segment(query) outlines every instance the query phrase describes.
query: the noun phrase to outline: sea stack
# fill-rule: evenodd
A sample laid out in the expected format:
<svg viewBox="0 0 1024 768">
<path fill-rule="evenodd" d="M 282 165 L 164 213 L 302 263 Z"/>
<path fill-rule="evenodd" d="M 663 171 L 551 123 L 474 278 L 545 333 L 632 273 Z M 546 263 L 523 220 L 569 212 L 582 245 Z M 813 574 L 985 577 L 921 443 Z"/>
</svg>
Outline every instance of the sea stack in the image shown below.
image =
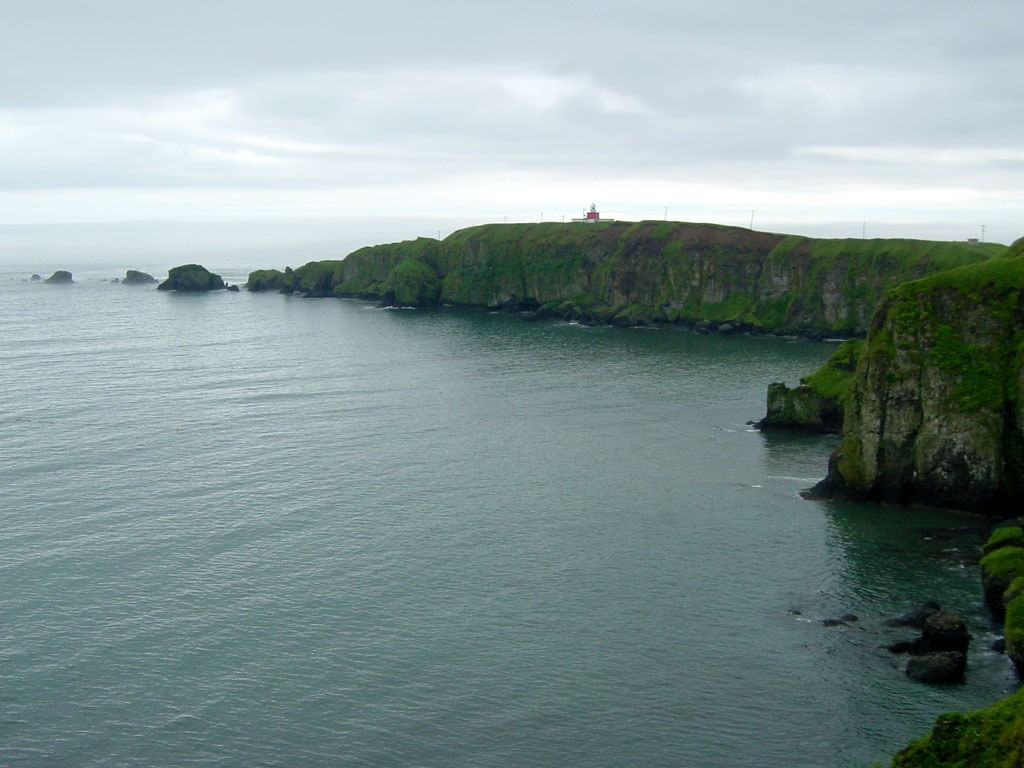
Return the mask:
<svg viewBox="0 0 1024 768">
<path fill-rule="evenodd" d="M 188 264 L 173 268 L 169 271 L 167 279 L 157 287 L 159 290 L 197 293 L 225 289 L 226 285 L 220 276 L 211 272 L 201 265 L 195 264 Z"/>
<path fill-rule="evenodd" d="M 157 282 L 156 278 L 147 273 L 134 270 L 128 269 L 125 276 L 121 282 L 123 285 L 143 285 Z"/>
</svg>

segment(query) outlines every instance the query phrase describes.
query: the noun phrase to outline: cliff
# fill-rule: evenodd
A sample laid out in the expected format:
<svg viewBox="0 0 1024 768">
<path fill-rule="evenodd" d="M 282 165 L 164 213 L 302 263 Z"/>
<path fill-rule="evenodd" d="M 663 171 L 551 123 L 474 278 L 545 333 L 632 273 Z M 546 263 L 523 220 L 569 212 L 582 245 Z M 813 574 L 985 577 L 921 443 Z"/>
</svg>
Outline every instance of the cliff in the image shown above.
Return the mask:
<svg viewBox="0 0 1024 768">
<path fill-rule="evenodd" d="M 668 322 L 707 322 L 757 330 L 816 335 L 862 335 L 884 290 L 896 284 L 999 255 L 1004 246 L 905 240 L 820 240 L 705 224 L 649 221 L 584 223 L 490 224 L 459 230 L 441 241 L 427 238 L 363 248 L 338 261 L 312 262 L 291 271 L 263 270 L 249 276 L 249 290 L 281 290 L 315 296 L 353 296 L 406 305 L 453 305 L 534 310 L 543 315 L 628 325 Z"/>
<path fill-rule="evenodd" d="M 814 491 L 819 494 L 950 507 L 1006 517 L 1019 510 L 1024 499 L 1024 238 L 1003 257 L 898 286 L 889 293 L 873 319 L 845 406 L 842 442 L 830 462 L 829 476 Z"/>
</svg>

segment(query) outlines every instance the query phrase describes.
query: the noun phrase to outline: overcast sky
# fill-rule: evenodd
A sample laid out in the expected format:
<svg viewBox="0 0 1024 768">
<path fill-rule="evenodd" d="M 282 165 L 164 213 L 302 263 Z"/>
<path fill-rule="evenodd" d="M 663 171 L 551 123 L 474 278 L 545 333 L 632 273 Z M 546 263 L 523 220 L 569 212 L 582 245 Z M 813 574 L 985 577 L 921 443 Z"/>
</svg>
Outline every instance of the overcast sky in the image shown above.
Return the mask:
<svg viewBox="0 0 1024 768">
<path fill-rule="evenodd" d="M 4 0 L 0 5 L 0 226 L 68 222 L 343 220 L 386 216 L 440 222 L 553 220 L 578 215 L 593 200 L 610 217 L 699 220 L 819 234 L 977 237 L 1008 242 L 1024 233 L 1024 1 L 862 0 L 720 0 L 716 2 L 463 2 L 459 0 L 350 2 L 255 0 Z"/>
</svg>

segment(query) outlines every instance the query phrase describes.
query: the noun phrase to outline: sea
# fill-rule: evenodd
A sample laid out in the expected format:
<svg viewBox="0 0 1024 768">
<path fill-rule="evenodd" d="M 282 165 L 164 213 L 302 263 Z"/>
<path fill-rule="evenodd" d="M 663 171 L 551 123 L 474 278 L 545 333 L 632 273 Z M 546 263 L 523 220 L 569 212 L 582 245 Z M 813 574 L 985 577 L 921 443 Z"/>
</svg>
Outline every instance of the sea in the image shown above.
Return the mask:
<svg viewBox="0 0 1024 768">
<path fill-rule="evenodd" d="M 826 767 L 868 766 L 927 731 L 941 712 L 986 706 L 1014 689 L 1012 666 L 990 647 L 1000 633 L 984 610 L 976 561 L 987 522 L 949 512 L 805 500 L 799 493 L 823 477 L 835 436 L 762 434 L 748 423 L 762 416 L 769 382 L 798 380 L 826 359 L 836 344 L 781 337 L 699 335 L 687 329 L 594 327 L 487 311 L 386 309 L 366 301 L 223 292 L 184 296 L 110 282 L 125 266 L 78 264 L 72 286 L 28 281 L 37 265 L 0 265 L 0 766 L 249 766 Z M 913 635 L 883 622 L 931 599 L 967 618 L 973 636 L 966 683 L 931 687 L 910 680 L 886 645 Z M 232 283 L 245 283 L 247 268 L 205 262 Z M 163 276 L 173 263 L 130 265 Z M 836 627 L 823 622 L 846 614 L 858 617 Z"/>
</svg>

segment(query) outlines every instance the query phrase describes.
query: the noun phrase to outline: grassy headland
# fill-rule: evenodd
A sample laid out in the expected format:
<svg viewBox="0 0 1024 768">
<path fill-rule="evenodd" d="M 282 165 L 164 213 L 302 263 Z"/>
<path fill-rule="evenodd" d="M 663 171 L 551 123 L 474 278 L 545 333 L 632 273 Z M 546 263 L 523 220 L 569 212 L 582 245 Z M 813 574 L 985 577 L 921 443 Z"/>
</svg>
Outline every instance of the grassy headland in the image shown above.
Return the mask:
<svg viewBox="0 0 1024 768">
<path fill-rule="evenodd" d="M 354 296 L 413 306 L 449 305 L 532 310 L 541 314 L 585 321 L 627 325 L 706 322 L 753 330 L 816 335 L 864 335 L 874 308 L 888 287 L 942 270 L 986 260 L 1005 252 L 1005 246 L 913 240 L 824 240 L 751 231 L 734 227 L 661 221 L 584 223 L 487 224 L 459 230 L 440 241 L 428 238 L 361 248 L 340 261 L 312 262 L 290 271 L 261 270 L 250 277 L 250 290 L 281 290 L 313 296 Z"/>
</svg>

